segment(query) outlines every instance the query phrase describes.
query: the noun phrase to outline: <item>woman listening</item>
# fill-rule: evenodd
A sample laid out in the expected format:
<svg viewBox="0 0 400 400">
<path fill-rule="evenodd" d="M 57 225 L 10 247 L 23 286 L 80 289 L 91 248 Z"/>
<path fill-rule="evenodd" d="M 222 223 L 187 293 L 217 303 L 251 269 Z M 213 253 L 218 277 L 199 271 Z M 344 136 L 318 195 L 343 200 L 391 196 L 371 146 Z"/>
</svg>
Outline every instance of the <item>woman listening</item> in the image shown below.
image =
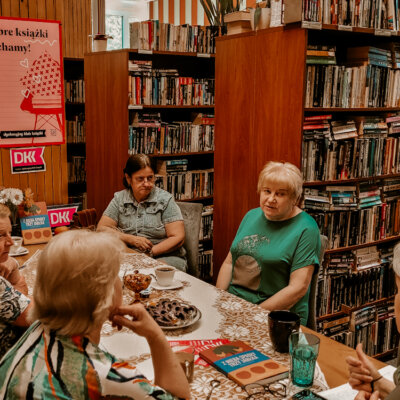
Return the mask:
<svg viewBox="0 0 400 400">
<path fill-rule="evenodd" d="M 149 158 L 143 154 L 137 154 L 129 157 L 125 166 L 123 182 L 126 189 L 115 193 L 114 197 L 103 214 L 98 225 L 99 230 L 111 229 L 129 246 L 133 247 L 180 269 L 186 271 L 187 265 L 183 245 L 185 237 L 184 225 L 181 211 L 170 193 L 154 186 L 155 176 Z"/>
<path fill-rule="evenodd" d="M 300 315 L 302 325 L 307 324 L 309 287 L 314 269 L 319 265 L 320 235 L 318 227 L 314 219 L 297 206 L 302 192 L 302 177 L 299 169 L 290 163 L 268 162 L 260 173 L 258 183 L 258 192 L 260 196 L 260 207 L 249 211 L 242 220 L 229 252 L 220 270 L 217 281 L 218 287 L 269 310 L 290 310 Z"/>
<path fill-rule="evenodd" d="M 68 399 L 133 399 L 137 400 L 189 398 L 189 386 L 182 368 L 173 353 L 161 329 L 150 316 L 142 305 L 123 306 L 121 281 L 118 276 L 122 244 L 116 236 L 105 233 L 99 233 L 83 230 L 76 230 L 63 233 L 53 238 L 43 251 L 39 259 L 33 296 L 34 300 L 33 316 L 36 320 L 21 338 L 0 362 L 0 399 L 43 399 L 47 398 Z M 109 317 L 116 326 L 124 326 L 147 339 L 152 354 L 155 376 L 155 385 L 151 384 L 131 363 L 121 361 L 99 347 L 100 335 L 103 324 Z"/>
</svg>

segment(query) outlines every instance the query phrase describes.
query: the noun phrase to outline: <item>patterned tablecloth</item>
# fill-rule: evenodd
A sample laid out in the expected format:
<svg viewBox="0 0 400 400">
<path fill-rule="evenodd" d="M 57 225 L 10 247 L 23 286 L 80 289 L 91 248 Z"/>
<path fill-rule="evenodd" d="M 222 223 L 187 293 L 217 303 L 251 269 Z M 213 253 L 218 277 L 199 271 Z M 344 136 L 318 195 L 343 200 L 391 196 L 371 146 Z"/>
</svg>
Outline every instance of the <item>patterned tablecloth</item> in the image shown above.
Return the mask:
<svg viewBox="0 0 400 400">
<path fill-rule="evenodd" d="M 175 274 L 175 278 L 183 283 L 183 287 L 173 290 L 157 290 L 153 288 L 150 299 L 165 298 L 183 300 L 196 306 L 202 313 L 201 319 L 192 326 L 175 330 L 165 331 L 168 340 L 199 340 L 224 338 L 232 340 L 242 340 L 274 359 L 288 366 L 290 359 L 289 355 L 275 352 L 272 347 L 269 336 L 267 319 L 268 312 L 259 307 L 230 294 L 185 273 L 179 271 Z M 115 355 L 138 363 L 142 362 L 150 358 L 149 348 L 144 339 L 139 337 L 125 328 L 119 332 L 107 322 L 103 325 L 101 345 Z M 194 379 L 191 385 L 192 397 L 196 399 L 205 399 L 210 389 L 210 380 L 215 379 L 221 380 L 220 386 L 214 389 L 211 399 L 245 399 L 248 395 L 239 386 L 212 367 L 208 366 L 195 365 Z M 121 265 L 120 276 L 129 271 L 138 270 L 144 273 L 150 273 L 159 262 L 142 254 L 125 254 Z M 26 278 L 30 291 L 33 287 L 36 274 L 37 257 L 33 256 L 26 264 L 26 267 L 22 270 Z M 324 376 L 317 363 L 313 388 L 316 392 L 329 389 Z M 124 300 L 127 304 L 132 301 L 132 293 L 124 289 Z M 289 391 L 293 393 L 297 389 L 288 385 Z M 288 378 L 282 382 L 288 383 Z"/>
</svg>

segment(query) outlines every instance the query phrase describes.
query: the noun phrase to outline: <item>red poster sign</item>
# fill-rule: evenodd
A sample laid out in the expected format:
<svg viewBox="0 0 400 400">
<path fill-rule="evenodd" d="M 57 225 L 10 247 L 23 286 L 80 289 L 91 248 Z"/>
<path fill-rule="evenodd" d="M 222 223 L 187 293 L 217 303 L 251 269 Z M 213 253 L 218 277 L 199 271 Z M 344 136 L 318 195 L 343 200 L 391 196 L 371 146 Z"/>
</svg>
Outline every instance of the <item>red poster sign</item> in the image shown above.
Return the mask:
<svg viewBox="0 0 400 400">
<path fill-rule="evenodd" d="M 65 205 L 63 206 L 55 206 L 48 209 L 48 213 L 51 227 L 53 228 L 58 226 L 62 226 L 69 225 L 73 218 L 73 214 L 78 211 L 78 205 Z"/>
<path fill-rule="evenodd" d="M 59 144 L 64 143 L 64 127 L 65 123 L 64 104 L 63 71 L 61 47 L 61 24 L 57 21 L 49 21 L 0 17 L 0 147 L 8 147 Z"/>
<path fill-rule="evenodd" d="M 11 170 L 12 174 L 45 171 L 46 167 L 45 161 L 43 157 L 44 151 L 44 147 L 31 147 L 27 148 L 26 147 L 22 148 L 16 149 L 11 149 L 10 152 Z"/>
</svg>

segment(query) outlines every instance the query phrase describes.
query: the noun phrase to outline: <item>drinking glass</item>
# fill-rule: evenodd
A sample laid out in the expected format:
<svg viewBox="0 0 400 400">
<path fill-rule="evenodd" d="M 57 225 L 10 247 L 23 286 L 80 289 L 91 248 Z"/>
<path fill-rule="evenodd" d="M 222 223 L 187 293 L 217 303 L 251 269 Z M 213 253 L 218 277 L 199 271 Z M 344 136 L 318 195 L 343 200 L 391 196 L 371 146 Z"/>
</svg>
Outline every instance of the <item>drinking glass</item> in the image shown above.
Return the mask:
<svg viewBox="0 0 400 400">
<path fill-rule="evenodd" d="M 291 357 L 291 378 L 294 385 L 301 387 L 307 387 L 312 386 L 314 378 L 314 374 L 316 362 L 319 350 L 320 339 L 316 336 L 311 334 L 299 332 L 295 332 L 291 334 L 289 342 L 289 350 Z"/>
</svg>

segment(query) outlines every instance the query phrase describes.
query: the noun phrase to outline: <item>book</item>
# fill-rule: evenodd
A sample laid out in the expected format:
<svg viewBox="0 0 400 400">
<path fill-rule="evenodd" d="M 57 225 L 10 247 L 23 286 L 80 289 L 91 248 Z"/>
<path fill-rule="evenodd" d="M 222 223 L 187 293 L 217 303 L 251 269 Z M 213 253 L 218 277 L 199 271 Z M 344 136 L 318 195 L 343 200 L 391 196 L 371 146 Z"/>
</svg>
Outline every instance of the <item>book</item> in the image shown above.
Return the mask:
<svg viewBox="0 0 400 400">
<path fill-rule="evenodd" d="M 46 243 L 51 240 L 52 234 L 49 218 L 47 212 L 46 202 L 35 202 L 28 211 L 23 210 L 19 210 L 20 216 L 20 220 L 22 235 L 24 240 L 24 244 L 31 244 Z"/>
<path fill-rule="evenodd" d="M 200 356 L 210 364 L 242 387 L 255 382 L 265 384 L 288 377 L 289 371 L 288 367 L 284 366 L 240 340 L 236 340 L 227 344 L 217 346 L 200 352 Z"/>
</svg>

